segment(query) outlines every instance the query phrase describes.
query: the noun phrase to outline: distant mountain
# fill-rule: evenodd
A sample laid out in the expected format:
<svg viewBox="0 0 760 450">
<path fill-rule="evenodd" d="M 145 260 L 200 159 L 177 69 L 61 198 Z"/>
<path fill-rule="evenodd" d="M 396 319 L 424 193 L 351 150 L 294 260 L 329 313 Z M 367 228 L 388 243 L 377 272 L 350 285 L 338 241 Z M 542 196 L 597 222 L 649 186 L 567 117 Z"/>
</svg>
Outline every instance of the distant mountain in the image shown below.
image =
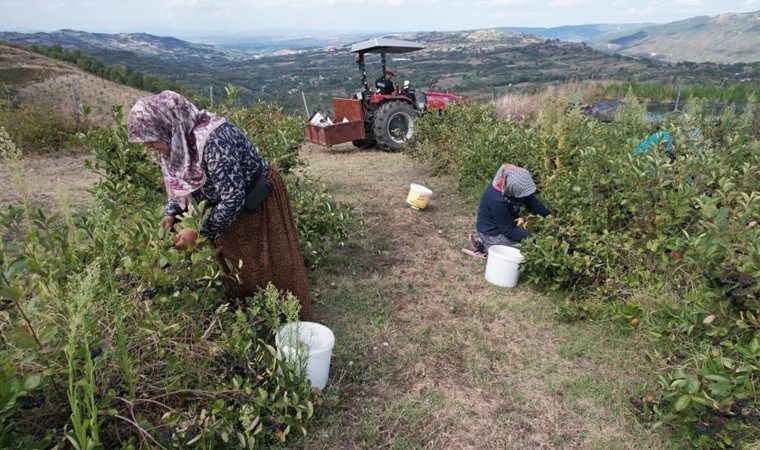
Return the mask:
<svg viewBox="0 0 760 450">
<path fill-rule="evenodd" d="M 555 39 L 572 42 L 585 42 L 606 34 L 625 32 L 630 30 L 644 28 L 653 24 L 593 24 L 553 27 L 549 28 L 531 27 L 501 27 L 495 28 L 496 31 L 513 32 L 521 33 L 539 36 L 549 39 Z"/>
<path fill-rule="evenodd" d="M 738 14 L 730 13 L 711 17 L 702 16 L 655 26 L 648 27 L 600 36 L 590 41 L 589 45 L 598 50 L 631 56 L 671 62 L 681 61 L 731 63 L 760 61 L 760 11 Z"/>
<path fill-rule="evenodd" d="M 91 33 L 75 30 L 61 30 L 49 33 L 40 32 L 34 33 L 0 32 L 0 41 L 7 42 L 23 46 L 42 45 L 46 46 L 59 45 L 65 48 L 77 48 L 86 54 L 102 54 L 102 50 L 108 50 L 113 52 L 126 51 L 142 57 L 158 57 L 164 60 L 179 61 L 195 63 L 206 63 L 216 61 L 242 60 L 251 58 L 252 54 L 248 52 L 209 45 L 192 43 L 172 37 L 162 37 L 144 33 L 123 33 L 115 34 Z"/>
<path fill-rule="evenodd" d="M 226 48 L 252 52 L 258 55 L 274 52 L 283 49 L 298 49 L 321 48 L 339 45 L 349 42 L 359 42 L 377 36 L 379 33 L 361 33 L 329 34 L 325 32 L 309 32 L 304 31 L 290 34 L 265 34 L 251 35 L 239 33 L 235 34 L 207 34 L 200 33 L 184 37 L 188 41 L 214 45 Z"/>
</svg>

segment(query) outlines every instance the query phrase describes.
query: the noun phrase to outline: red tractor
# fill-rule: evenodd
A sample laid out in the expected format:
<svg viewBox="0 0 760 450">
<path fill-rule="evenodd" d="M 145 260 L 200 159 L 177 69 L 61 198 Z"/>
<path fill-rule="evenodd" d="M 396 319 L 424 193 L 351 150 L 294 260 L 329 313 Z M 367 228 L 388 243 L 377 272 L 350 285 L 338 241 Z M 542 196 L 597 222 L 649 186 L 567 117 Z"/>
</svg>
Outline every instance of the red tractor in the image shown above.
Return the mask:
<svg viewBox="0 0 760 450">
<path fill-rule="evenodd" d="M 445 108 L 447 104 L 460 101 L 461 97 L 451 94 L 431 91 L 432 83 L 427 92 L 418 91 L 410 87 L 407 81 L 392 94 L 381 94 L 369 88 L 365 66 L 365 53 L 380 53 L 383 75 L 386 71 L 386 54 L 400 54 L 416 51 L 424 48 L 423 44 L 407 41 L 391 39 L 373 39 L 352 45 L 350 51 L 356 53 L 355 58 L 360 70 L 363 90 L 358 92 L 351 98 L 333 98 L 333 124 L 309 122 L 305 131 L 306 139 L 314 143 L 329 147 L 336 144 L 351 142 L 356 146 L 362 148 L 376 146 L 389 151 L 400 150 L 414 136 L 414 123 L 417 116 L 427 110 L 439 110 Z"/>
</svg>

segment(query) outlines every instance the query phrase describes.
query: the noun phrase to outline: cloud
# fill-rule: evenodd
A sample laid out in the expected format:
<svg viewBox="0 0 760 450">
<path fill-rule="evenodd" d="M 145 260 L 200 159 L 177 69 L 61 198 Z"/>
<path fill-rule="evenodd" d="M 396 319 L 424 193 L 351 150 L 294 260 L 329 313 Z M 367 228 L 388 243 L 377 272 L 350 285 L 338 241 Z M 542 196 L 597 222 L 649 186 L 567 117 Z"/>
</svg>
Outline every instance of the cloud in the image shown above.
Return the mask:
<svg viewBox="0 0 760 450">
<path fill-rule="evenodd" d="M 498 6 L 505 5 L 519 5 L 526 4 L 530 3 L 530 0 L 480 0 L 476 3 L 482 4 Z"/>
<path fill-rule="evenodd" d="M 180 10 L 195 9 L 199 4 L 201 0 L 166 0 L 163 4 L 163 10 Z"/>
<path fill-rule="evenodd" d="M 407 0 L 311 0 L 307 2 L 292 0 L 248 0 L 241 3 L 248 8 L 285 8 L 312 9 L 333 6 L 338 6 L 343 5 L 347 6 L 368 5 L 375 5 L 379 7 L 390 6 L 396 7 L 405 5 Z M 435 3 L 439 0 L 429 0 L 425 3 Z"/>
<path fill-rule="evenodd" d="M 574 6 L 581 5 L 588 2 L 586 1 L 588 0 L 554 0 L 548 3 L 549 6 Z"/>
<path fill-rule="evenodd" d="M 704 0 L 671 0 L 672 5 L 675 6 L 700 6 L 704 4 Z"/>
</svg>

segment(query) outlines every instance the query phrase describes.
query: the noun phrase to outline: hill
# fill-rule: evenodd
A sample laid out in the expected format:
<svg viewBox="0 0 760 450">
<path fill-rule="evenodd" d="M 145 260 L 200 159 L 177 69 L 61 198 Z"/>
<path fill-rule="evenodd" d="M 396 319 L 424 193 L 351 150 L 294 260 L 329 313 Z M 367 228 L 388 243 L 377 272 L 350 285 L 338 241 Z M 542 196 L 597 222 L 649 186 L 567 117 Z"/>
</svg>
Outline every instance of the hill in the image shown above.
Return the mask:
<svg viewBox="0 0 760 450">
<path fill-rule="evenodd" d="M 585 44 L 546 39 L 539 36 L 488 29 L 462 31 L 395 34 L 389 37 L 426 43 L 426 48 L 415 53 L 388 56 L 388 64 L 398 71 L 400 81 L 409 80 L 415 87 L 424 87 L 435 81 L 437 90 L 455 92 L 471 99 L 489 100 L 513 90 L 531 90 L 542 84 L 601 79 L 643 82 L 673 83 L 677 78 L 689 82 L 719 83 L 755 76 L 756 67 L 749 65 L 728 66 L 690 63 L 673 64 L 600 52 Z M 247 58 L 226 55 L 229 49 L 210 49 L 176 39 L 141 34 L 98 35 L 64 30 L 56 33 L 27 35 L 16 33 L 1 33 L 0 39 L 9 39 L 18 44 L 66 45 L 74 49 L 74 42 L 83 42 L 88 53 L 108 64 L 121 64 L 141 73 L 175 81 L 206 95 L 212 90 L 219 98 L 228 84 L 239 87 L 239 97 L 243 102 L 264 101 L 282 104 L 289 112 L 304 112 L 304 98 L 311 111 L 330 108 L 332 97 L 350 96 L 361 88 L 359 71 L 349 48 L 353 41 L 320 48 L 281 49 L 264 54 L 248 54 Z M 371 83 L 380 74 L 379 55 L 370 55 L 367 59 L 367 73 Z"/>
<path fill-rule="evenodd" d="M 0 44 L 0 87 L 23 103 L 39 103 L 60 109 L 67 114 L 72 114 L 76 107 L 73 98 L 92 107 L 91 119 L 97 123 L 103 124 L 110 121 L 112 108 L 116 105 L 123 105 L 127 110 L 138 99 L 150 93 L 108 81 L 87 73 L 72 65 L 42 56 L 25 50 L 6 45 Z"/>
<path fill-rule="evenodd" d="M 495 28 L 496 31 L 521 33 L 539 36 L 549 39 L 556 39 L 571 42 L 585 42 L 606 34 L 626 32 L 633 29 L 637 30 L 652 24 L 635 24 L 591 24 L 554 27 L 499 27 Z"/>
<path fill-rule="evenodd" d="M 629 31 L 604 35 L 593 39 L 589 43 L 593 48 L 607 52 L 612 52 L 635 57 L 644 57 L 657 60 L 672 62 L 684 61 L 729 63 L 752 62 L 760 61 L 760 11 L 740 14 L 722 14 L 714 17 L 702 16 L 655 26 L 651 26 Z"/>
<path fill-rule="evenodd" d="M 153 58 L 157 57 L 167 61 L 180 61 L 198 64 L 222 61 L 231 61 L 249 58 L 253 56 L 248 52 L 189 42 L 172 37 L 165 37 L 142 33 L 121 33 L 117 34 L 91 33 L 75 30 L 66 29 L 48 33 L 43 32 L 33 33 L 0 32 L 0 40 L 23 46 L 43 45 L 47 46 L 56 45 L 66 48 L 78 48 L 83 52 L 97 57 L 104 50 L 114 53 L 126 51 L 142 57 Z M 108 64 L 112 61 L 103 60 Z"/>
</svg>

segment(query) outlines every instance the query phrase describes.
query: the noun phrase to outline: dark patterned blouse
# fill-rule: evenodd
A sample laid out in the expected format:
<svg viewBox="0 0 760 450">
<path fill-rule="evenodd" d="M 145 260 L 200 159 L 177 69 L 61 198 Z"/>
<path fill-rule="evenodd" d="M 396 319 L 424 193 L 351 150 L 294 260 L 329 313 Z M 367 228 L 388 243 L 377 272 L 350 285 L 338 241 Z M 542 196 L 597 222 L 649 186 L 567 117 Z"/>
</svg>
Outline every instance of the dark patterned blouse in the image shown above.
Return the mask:
<svg viewBox="0 0 760 450">
<path fill-rule="evenodd" d="M 213 242 L 223 234 L 237 217 L 241 210 L 245 199 L 245 191 L 251 180 L 259 174 L 266 175 L 269 169 L 269 162 L 258 154 L 257 150 L 237 127 L 229 123 L 224 123 L 218 127 L 209 135 L 204 149 L 202 165 L 206 178 L 202 188 L 192 193 L 194 199 L 197 203 L 204 200 L 214 208 L 202 225 L 200 232 Z M 164 216 L 174 216 L 184 212 L 177 202 L 170 199 L 164 210 Z"/>
</svg>

